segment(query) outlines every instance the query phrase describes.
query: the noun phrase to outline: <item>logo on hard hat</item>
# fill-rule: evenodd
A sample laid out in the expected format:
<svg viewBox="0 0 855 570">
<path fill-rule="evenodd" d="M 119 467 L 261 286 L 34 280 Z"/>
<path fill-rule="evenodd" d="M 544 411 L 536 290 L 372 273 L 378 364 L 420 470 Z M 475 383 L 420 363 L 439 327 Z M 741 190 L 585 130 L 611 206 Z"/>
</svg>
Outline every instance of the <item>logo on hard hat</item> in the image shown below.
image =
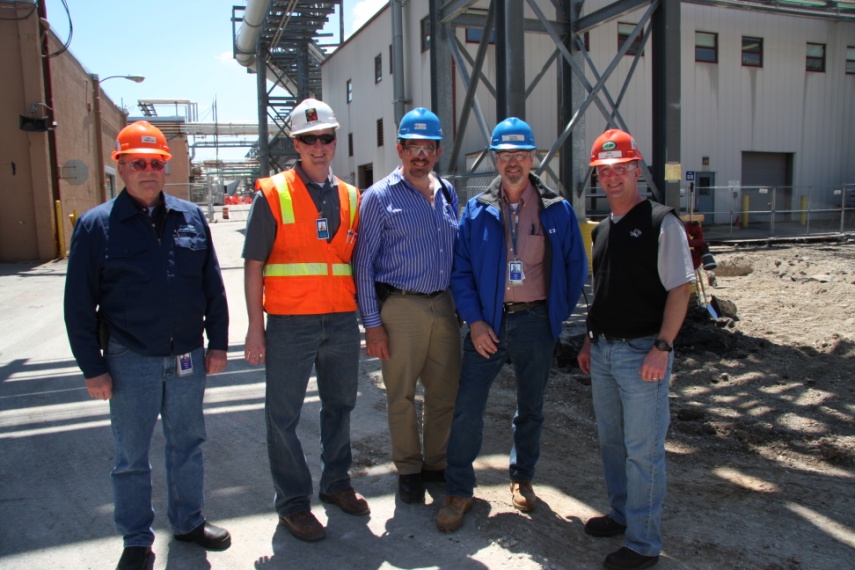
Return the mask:
<svg viewBox="0 0 855 570">
<path fill-rule="evenodd" d="M 508 142 L 525 141 L 525 136 L 522 134 L 504 134 L 500 139 L 504 142 Z"/>
<path fill-rule="evenodd" d="M 598 159 L 609 159 L 622 158 L 623 156 L 622 151 L 609 151 L 607 152 L 602 152 L 598 153 Z"/>
<path fill-rule="evenodd" d="M 428 128 L 427 124 L 425 123 L 414 123 L 413 128 L 415 130 L 427 130 Z"/>
<path fill-rule="evenodd" d="M 306 121 L 309 122 L 314 122 L 318 121 L 318 117 L 317 110 L 314 108 L 308 108 L 310 109 L 306 109 L 305 113 Z"/>
<path fill-rule="evenodd" d="M 143 135 L 141 138 L 141 142 L 143 143 L 152 144 L 156 144 L 157 142 L 156 138 L 152 136 L 147 135 Z"/>
<path fill-rule="evenodd" d="M 617 146 L 616 142 L 611 141 L 606 141 L 602 146 L 602 150 L 607 151 L 614 150 Z"/>
</svg>

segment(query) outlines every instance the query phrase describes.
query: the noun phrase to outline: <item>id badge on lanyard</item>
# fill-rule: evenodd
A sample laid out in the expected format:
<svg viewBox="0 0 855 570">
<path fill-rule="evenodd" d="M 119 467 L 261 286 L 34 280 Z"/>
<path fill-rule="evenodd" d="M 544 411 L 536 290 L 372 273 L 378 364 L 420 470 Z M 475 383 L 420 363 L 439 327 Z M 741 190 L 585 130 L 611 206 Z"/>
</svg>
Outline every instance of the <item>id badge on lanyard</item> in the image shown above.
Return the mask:
<svg viewBox="0 0 855 570">
<path fill-rule="evenodd" d="M 316 221 L 316 231 L 318 240 L 329 240 L 329 231 L 328 222 L 327 218 L 317 218 Z"/>
</svg>

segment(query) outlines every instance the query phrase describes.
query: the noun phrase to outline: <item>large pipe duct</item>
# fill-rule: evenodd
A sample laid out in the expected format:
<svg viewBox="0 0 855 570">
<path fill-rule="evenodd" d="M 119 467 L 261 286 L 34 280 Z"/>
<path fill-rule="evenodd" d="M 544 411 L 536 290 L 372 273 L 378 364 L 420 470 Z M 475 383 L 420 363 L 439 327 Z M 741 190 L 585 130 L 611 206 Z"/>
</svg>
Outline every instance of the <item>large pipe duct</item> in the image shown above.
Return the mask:
<svg viewBox="0 0 855 570">
<path fill-rule="evenodd" d="M 243 23 L 235 39 L 236 60 L 244 67 L 251 67 L 255 64 L 256 58 L 256 47 L 261 31 L 261 27 L 270 8 L 271 0 L 247 0 Z"/>
</svg>

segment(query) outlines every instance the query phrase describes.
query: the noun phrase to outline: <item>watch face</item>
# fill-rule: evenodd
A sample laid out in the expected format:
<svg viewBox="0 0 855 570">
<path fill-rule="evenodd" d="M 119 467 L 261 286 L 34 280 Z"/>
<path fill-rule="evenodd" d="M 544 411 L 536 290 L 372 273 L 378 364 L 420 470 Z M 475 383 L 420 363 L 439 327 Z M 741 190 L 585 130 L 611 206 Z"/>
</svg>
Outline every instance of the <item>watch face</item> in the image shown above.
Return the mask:
<svg viewBox="0 0 855 570">
<path fill-rule="evenodd" d="M 661 351 L 669 352 L 672 350 L 672 346 L 666 341 L 662 339 L 657 339 L 654 343 L 655 348 Z"/>
</svg>

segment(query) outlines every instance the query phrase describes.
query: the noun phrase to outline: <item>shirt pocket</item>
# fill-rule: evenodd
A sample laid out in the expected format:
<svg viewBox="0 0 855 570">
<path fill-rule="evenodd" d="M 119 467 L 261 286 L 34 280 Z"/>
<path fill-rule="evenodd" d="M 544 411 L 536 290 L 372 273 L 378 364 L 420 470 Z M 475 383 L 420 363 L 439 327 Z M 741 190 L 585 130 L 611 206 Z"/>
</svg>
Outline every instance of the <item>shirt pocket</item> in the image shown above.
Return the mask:
<svg viewBox="0 0 855 570">
<path fill-rule="evenodd" d="M 208 244 L 205 232 L 193 225 L 180 227 L 176 230 L 174 238 L 176 268 L 177 272 L 183 275 L 200 275 L 207 255 Z"/>
<path fill-rule="evenodd" d="M 147 283 L 151 280 L 154 269 L 154 264 L 148 247 L 142 243 L 129 242 L 122 244 L 112 244 L 107 247 L 103 270 L 105 284 L 138 283 Z"/>
<path fill-rule="evenodd" d="M 545 259 L 546 243 L 547 237 L 540 235 L 527 235 L 522 258 L 525 263 L 529 265 L 536 265 L 544 263 Z"/>
</svg>

